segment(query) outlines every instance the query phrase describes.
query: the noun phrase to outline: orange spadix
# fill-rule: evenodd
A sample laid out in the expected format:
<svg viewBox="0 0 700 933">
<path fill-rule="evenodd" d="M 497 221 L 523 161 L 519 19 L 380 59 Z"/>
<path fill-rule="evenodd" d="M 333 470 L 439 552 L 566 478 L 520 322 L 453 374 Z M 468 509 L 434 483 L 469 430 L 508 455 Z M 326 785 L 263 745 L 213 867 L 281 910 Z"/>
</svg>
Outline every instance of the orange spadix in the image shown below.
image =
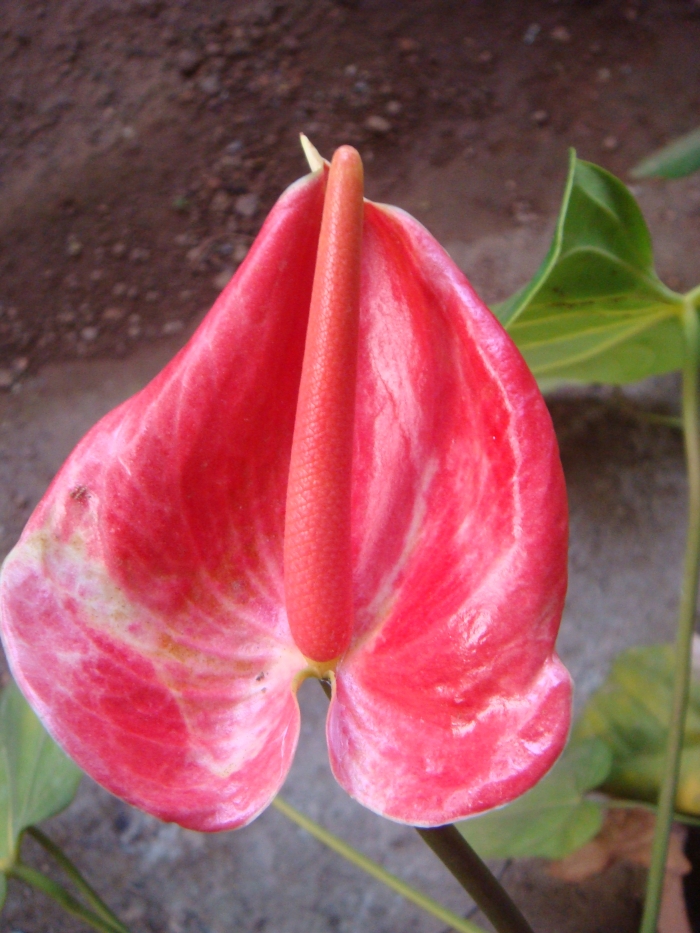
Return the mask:
<svg viewBox="0 0 700 933">
<path fill-rule="evenodd" d="M 286 506 L 284 553 L 285 595 L 290 628 L 297 647 L 311 660 L 324 663 L 340 656 L 350 644 L 353 622 L 352 571 L 350 535 L 350 503 L 357 358 L 363 204 L 363 171 L 360 156 L 354 148 L 345 145 L 336 151 L 330 167 L 325 198 L 294 431 Z"/>
</svg>

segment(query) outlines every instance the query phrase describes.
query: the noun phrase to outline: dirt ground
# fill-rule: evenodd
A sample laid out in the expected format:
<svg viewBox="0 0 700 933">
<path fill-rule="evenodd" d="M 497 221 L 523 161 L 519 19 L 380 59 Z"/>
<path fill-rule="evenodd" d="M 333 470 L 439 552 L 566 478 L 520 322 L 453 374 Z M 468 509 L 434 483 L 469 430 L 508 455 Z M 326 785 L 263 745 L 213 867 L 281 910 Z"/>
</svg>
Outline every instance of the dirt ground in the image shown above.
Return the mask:
<svg viewBox="0 0 700 933">
<path fill-rule="evenodd" d="M 344 0 L 228 0 L 100 0 L 48 2 L 0 0 L 0 557 L 6 553 L 63 457 L 95 419 L 155 374 L 232 275 L 279 192 L 306 170 L 297 138 L 303 130 L 326 156 L 344 141 L 358 146 L 366 165 L 369 196 L 408 208 L 439 238 L 489 301 L 501 299 L 521 285 L 543 256 L 565 175 L 567 146 L 625 178 L 630 167 L 648 151 L 700 123 L 700 1 L 620 2 L 609 0 Z M 76 803 L 51 830 L 136 933 L 438 931 L 439 925 L 368 881 L 271 812 L 241 832 L 206 838 L 140 815 L 85 780 Z M 621 415 L 604 392 L 562 394 L 552 401 L 569 487 L 572 516 L 571 585 L 560 648 L 576 679 L 578 704 L 602 680 L 609 659 L 625 645 L 672 636 L 684 521 L 683 461 L 679 437 Z M 323 698 L 308 686 L 302 694 L 305 722 L 300 752 L 284 794 L 295 804 L 457 911 L 466 911 L 464 897 L 411 831 L 379 821 L 350 802 L 328 776 L 322 731 Z M 631 932 L 637 923 L 642 874 L 624 865 L 581 886 L 567 886 L 549 877 L 541 865 L 508 865 L 504 879 L 541 933 Z M 654 234 L 660 273 L 673 288 L 686 289 L 700 281 L 700 180 L 634 186 Z M 72 933 L 81 927 L 15 883 L 0 922 L 1 933 Z M 649 405 L 672 406 L 678 387 L 672 377 L 638 390 Z M 27 845 L 38 868 L 43 859 Z"/>
<path fill-rule="evenodd" d="M 686 0 L 649 3 L 530 0 L 435 0 L 336 2 L 329 0 L 214 0 L 64 0 L 57 2 L 3 0 L 0 40 L 0 387 L 52 360 L 127 354 L 144 341 L 176 333 L 207 306 L 236 268 L 278 193 L 305 170 L 297 138 L 303 130 L 325 154 L 344 141 L 358 145 L 367 166 L 370 196 L 388 201 L 411 192 L 415 166 L 441 167 L 467 159 L 477 195 L 470 216 L 446 216 L 450 237 L 470 241 L 514 224 L 525 227 L 554 208 L 565 168 L 565 146 L 623 175 L 642 154 L 697 123 L 700 97 L 699 64 L 700 4 Z M 430 223 L 430 205 L 418 200 L 411 208 Z"/>
</svg>

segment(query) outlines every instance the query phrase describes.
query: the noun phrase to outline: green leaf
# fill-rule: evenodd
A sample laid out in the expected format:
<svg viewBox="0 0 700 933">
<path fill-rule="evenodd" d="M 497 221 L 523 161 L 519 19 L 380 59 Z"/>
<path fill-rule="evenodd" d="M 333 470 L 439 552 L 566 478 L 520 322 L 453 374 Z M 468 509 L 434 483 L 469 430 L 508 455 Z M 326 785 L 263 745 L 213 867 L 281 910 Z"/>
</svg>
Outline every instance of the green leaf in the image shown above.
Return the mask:
<svg viewBox="0 0 700 933">
<path fill-rule="evenodd" d="M 650 177 L 654 176 L 674 179 L 689 175 L 700 169 L 700 127 L 673 141 L 664 147 L 651 154 L 632 169 L 631 175 L 636 178 Z"/>
<path fill-rule="evenodd" d="M 73 799 L 82 774 L 80 770 L 51 739 L 15 684 L 11 682 L 4 690 L 0 702 L 0 872 L 11 868 L 16 859 L 20 835 L 24 829 L 53 815 L 66 807 Z"/>
<path fill-rule="evenodd" d="M 0 911 L 3 907 L 5 902 L 7 890 L 7 880 L 5 875 L 0 873 Z"/>
<path fill-rule="evenodd" d="M 594 738 L 569 745 L 553 769 L 530 791 L 504 807 L 456 824 L 461 833 L 483 858 L 536 857 L 559 859 L 581 847 L 598 833 L 602 825 L 604 805 L 584 799 L 583 795 L 605 781 L 611 765 L 612 756 L 604 743 Z"/>
<path fill-rule="evenodd" d="M 668 720 L 672 694 L 674 649 L 669 644 L 649 647 L 635 647 L 624 652 L 615 660 L 608 680 L 592 697 L 575 727 L 574 734 L 577 740 L 596 737 L 605 742 L 613 753 L 612 767 L 602 789 L 616 796 L 655 803 L 657 798 L 663 772 Z M 700 814 L 700 681 L 692 678 L 686 719 L 676 809 L 686 814 Z"/>
<path fill-rule="evenodd" d="M 540 269 L 528 284 L 495 310 L 538 379 L 550 381 L 592 381 L 618 384 L 677 369 L 682 365 L 683 339 L 680 317 L 684 299 L 662 284 L 654 271 L 650 235 L 638 206 L 625 185 L 600 167 L 577 159 L 572 151 L 568 178 L 552 244 Z"/>
</svg>

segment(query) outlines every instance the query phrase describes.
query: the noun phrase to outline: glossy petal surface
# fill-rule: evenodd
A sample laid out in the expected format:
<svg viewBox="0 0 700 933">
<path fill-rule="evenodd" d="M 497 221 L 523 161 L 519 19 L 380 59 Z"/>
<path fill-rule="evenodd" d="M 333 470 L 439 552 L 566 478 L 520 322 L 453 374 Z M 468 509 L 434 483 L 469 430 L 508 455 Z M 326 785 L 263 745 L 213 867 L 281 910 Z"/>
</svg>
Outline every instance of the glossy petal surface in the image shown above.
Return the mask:
<svg viewBox="0 0 700 933">
<path fill-rule="evenodd" d="M 356 614 L 355 642 L 337 670 L 337 692 L 328 717 L 328 737 L 332 767 L 339 782 L 363 804 L 396 820 L 435 826 L 505 802 L 525 791 L 551 766 L 563 746 L 569 725 L 570 681 L 552 650 L 565 596 L 567 514 L 564 482 L 551 422 L 535 382 L 511 342 L 440 247 L 420 225 L 402 212 L 367 204 L 365 216 L 353 497 Z"/>
<path fill-rule="evenodd" d="M 242 826 L 270 802 L 286 776 L 298 737 L 299 713 L 291 681 L 306 664 L 291 639 L 284 610 L 282 552 L 285 497 L 297 395 L 323 199 L 323 182 L 319 174 L 298 182 L 278 201 L 248 258 L 187 347 L 145 390 L 105 417 L 78 445 L 37 509 L 3 571 L 4 638 L 16 678 L 55 737 L 87 772 L 110 790 L 154 814 L 201 830 Z"/>
<path fill-rule="evenodd" d="M 250 820 L 275 796 L 289 768 L 300 728 L 293 681 L 307 664 L 290 633 L 284 604 L 283 561 L 285 499 L 324 193 L 320 173 L 295 184 L 276 204 L 248 258 L 190 343 L 149 387 L 102 420 L 78 446 L 52 484 L 2 571 L 3 635 L 16 678 L 58 741 L 98 782 L 155 815 L 199 829 L 233 828 Z M 553 649 L 566 587 L 566 503 L 563 479 L 549 416 L 533 379 L 512 343 L 432 237 L 406 214 L 367 203 L 365 207 L 351 493 L 351 566 L 354 624 L 350 648 L 339 661 L 327 728 L 332 767 L 340 783 L 363 804 L 393 819 L 435 826 L 505 802 L 532 786 L 557 758 L 568 729 L 571 684 Z"/>
</svg>

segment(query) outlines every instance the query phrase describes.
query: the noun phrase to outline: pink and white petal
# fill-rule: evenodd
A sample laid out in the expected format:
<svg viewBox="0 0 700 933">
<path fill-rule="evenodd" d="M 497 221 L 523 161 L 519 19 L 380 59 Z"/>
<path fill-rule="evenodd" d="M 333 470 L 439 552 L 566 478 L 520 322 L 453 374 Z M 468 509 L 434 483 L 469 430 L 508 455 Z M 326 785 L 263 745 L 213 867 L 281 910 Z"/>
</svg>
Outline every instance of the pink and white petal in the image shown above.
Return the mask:
<svg viewBox="0 0 700 933">
<path fill-rule="evenodd" d="M 353 497 L 356 612 L 355 641 L 337 669 L 337 687 L 327 726 L 332 768 L 339 782 L 364 805 L 395 820 L 426 826 L 443 824 L 503 803 L 528 789 L 550 768 L 563 746 L 570 721 L 570 680 L 553 649 L 566 589 L 567 508 L 564 482 L 550 418 L 531 374 L 513 344 L 442 249 L 416 221 L 397 210 L 366 205 Z"/>
<path fill-rule="evenodd" d="M 53 734 L 87 772 L 110 789 L 148 811 L 198 829 L 225 829 L 250 821 L 274 796 L 289 767 L 299 729 L 292 680 L 305 663 L 292 641 L 284 609 L 282 551 L 287 474 L 323 199 L 323 178 L 318 174 L 298 182 L 280 198 L 241 268 L 187 346 L 148 387 L 101 420 L 79 444 L 53 482 L 3 569 L 1 598 L 4 638 L 13 672 Z"/>
</svg>

